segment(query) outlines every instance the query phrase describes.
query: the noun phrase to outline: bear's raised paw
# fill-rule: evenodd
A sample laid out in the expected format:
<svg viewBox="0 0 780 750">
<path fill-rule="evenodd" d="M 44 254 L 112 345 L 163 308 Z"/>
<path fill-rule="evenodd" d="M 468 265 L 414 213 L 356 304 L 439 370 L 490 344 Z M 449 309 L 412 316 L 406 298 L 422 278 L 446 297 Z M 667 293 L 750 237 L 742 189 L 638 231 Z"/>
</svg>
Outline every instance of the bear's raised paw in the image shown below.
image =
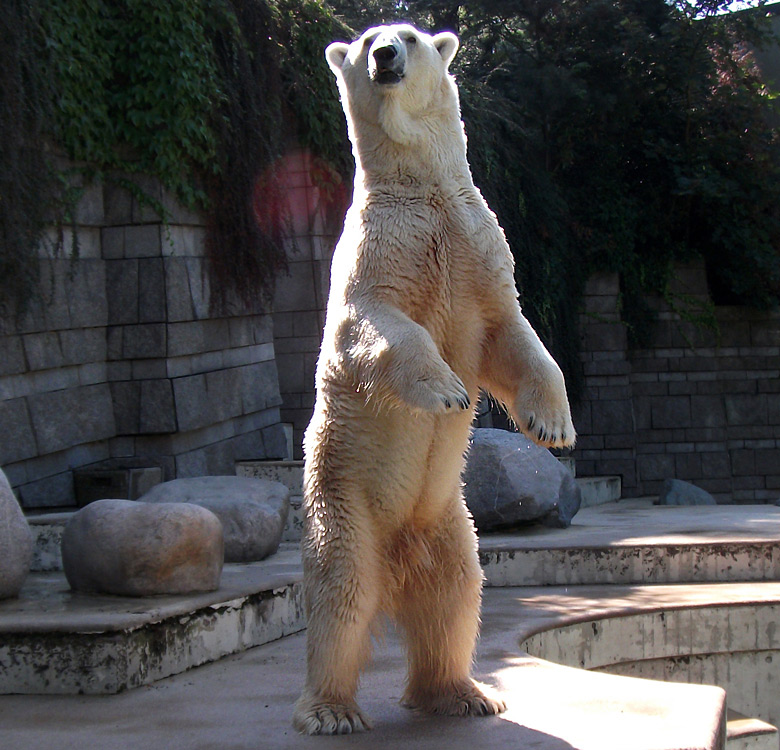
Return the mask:
<svg viewBox="0 0 780 750">
<path fill-rule="evenodd" d="M 462 381 L 451 369 L 441 375 L 419 378 L 412 384 L 405 400 L 412 406 L 431 413 L 445 413 L 453 411 L 466 411 L 471 405 L 470 397 Z"/>
</svg>

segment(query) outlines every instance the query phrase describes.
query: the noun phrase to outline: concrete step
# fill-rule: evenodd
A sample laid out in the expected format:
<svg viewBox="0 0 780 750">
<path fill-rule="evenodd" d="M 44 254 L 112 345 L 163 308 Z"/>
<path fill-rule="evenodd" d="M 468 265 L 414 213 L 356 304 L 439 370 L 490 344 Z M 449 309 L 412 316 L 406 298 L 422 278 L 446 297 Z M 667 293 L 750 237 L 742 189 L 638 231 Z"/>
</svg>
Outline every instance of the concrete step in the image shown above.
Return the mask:
<svg viewBox="0 0 780 750">
<path fill-rule="evenodd" d="M 153 683 L 166 677 L 302 630 L 305 626 L 300 555 L 297 545 L 283 545 L 273 557 L 259 563 L 225 564 L 218 591 L 182 596 L 132 597 L 72 593 L 62 571 L 30 574 L 18 598 L 0 601 L 0 694 L 111 694 Z"/>
<path fill-rule="evenodd" d="M 776 727 L 760 719 L 746 716 L 730 708 L 727 711 L 727 735 L 726 750 L 777 750 L 780 745 L 780 736 Z"/>
<path fill-rule="evenodd" d="M 780 508 L 773 506 L 713 506 L 679 507 L 655 506 L 648 500 L 625 501 L 581 509 L 568 529 L 553 529 L 534 525 L 514 534 L 485 534 L 480 537 L 480 557 L 488 586 L 530 586 L 755 581 L 778 580 L 780 572 Z"/>
<path fill-rule="evenodd" d="M 582 497 L 581 508 L 591 507 L 618 501 L 621 497 L 622 489 L 622 481 L 620 476 L 601 476 L 597 477 L 577 477 L 576 481 L 581 491 Z"/>
</svg>

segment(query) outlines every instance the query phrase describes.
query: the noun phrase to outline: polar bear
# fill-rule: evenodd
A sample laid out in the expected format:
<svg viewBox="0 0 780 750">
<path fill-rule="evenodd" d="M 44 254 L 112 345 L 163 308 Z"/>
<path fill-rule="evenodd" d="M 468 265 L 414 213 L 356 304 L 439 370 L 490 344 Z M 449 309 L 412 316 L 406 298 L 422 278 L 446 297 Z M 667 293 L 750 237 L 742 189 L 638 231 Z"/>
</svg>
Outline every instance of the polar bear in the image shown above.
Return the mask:
<svg viewBox="0 0 780 750">
<path fill-rule="evenodd" d="M 331 43 L 325 55 L 338 83 L 356 163 L 353 201 L 333 257 L 330 295 L 316 378 L 316 406 L 304 438 L 305 470 L 304 592 L 308 618 L 306 686 L 295 708 L 294 725 L 307 734 L 349 733 L 371 727 L 355 700 L 360 671 L 369 656 L 372 625 L 380 614 L 394 618 L 406 642 L 409 675 L 403 699 L 406 706 L 433 713 L 488 715 L 504 711 L 504 702 L 487 694 L 470 676 L 479 623 L 482 580 L 474 526 L 463 499 L 460 479 L 479 387 L 504 404 L 520 429 L 543 446 L 569 446 L 575 440 L 563 375 L 519 309 L 512 258 L 502 230 L 471 179 L 456 85 L 448 69 L 460 42 L 451 32 L 428 35 L 406 24 L 371 28 L 353 43 Z"/>
</svg>

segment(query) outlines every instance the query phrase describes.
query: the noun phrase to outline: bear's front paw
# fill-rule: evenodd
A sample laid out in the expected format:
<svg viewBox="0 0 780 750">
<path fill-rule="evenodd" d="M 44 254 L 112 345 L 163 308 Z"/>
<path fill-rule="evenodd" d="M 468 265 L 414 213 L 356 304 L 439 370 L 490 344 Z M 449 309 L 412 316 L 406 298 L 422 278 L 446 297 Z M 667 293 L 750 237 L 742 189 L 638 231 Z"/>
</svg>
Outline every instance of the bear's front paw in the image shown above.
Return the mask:
<svg viewBox="0 0 780 750">
<path fill-rule="evenodd" d="M 344 704 L 302 696 L 296 705 L 293 719 L 293 723 L 296 730 L 306 735 L 324 735 L 347 734 L 365 731 L 371 729 L 371 722 L 354 703 Z"/>
<path fill-rule="evenodd" d="M 486 687 L 469 679 L 447 690 L 436 693 L 409 690 L 403 700 L 403 705 L 410 708 L 436 714 L 456 716 L 486 716 L 498 714 L 506 710 L 506 706 L 503 700 L 490 695 Z"/>
<path fill-rule="evenodd" d="M 411 405 L 422 410 L 434 413 L 446 413 L 454 410 L 459 411 L 465 411 L 472 405 L 466 388 L 462 381 L 449 367 L 447 371 L 441 374 L 421 377 L 412 383 L 405 400 Z"/>
<path fill-rule="evenodd" d="M 513 416 L 519 429 L 536 443 L 549 448 L 561 448 L 574 446 L 576 438 L 576 432 L 572 422 L 569 405 L 564 392 L 563 398 L 550 401 L 535 393 L 523 395 L 516 400 Z"/>
</svg>

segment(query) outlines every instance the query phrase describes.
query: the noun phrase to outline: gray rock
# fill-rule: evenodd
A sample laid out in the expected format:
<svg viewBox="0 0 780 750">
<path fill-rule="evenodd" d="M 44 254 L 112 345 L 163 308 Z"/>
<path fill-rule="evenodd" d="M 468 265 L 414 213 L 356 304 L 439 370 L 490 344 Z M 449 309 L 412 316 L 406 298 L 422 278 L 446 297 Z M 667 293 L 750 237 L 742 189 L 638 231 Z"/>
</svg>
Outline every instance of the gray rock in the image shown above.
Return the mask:
<svg viewBox="0 0 780 750">
<path fill-rule="evenodd" d="M 225 562 L 249 562 L 263 559 L 277 551 L 286 522 L 289 509 L 289 489 L 281 483 L 269 480 L 232 476 L 208 476 L 204 477 L 176 479 L 156 486 L 139 499 L 145 503 L 190 503 L 207 508 L 219 518 L 223 525 L 225 544 Z"/>
<path fill-rule="evenodd" d="M 18 502 L 4 473 L 0 469 L 0 600 L 17 596 L 30 569 L 33 551 L 33 539 L 31 531 Z"/>
<path fill-rule="evenodd" d="M 536 445 L 523 435 L 497 429 L 481 428 L 474 431 L 464 474 L 464 494 L 478 530 L 483 531 L 499 530 L 533 522 L 555 527 L 568 527 L 581 505 L 581 492 L 572 474 L 546 449 Z"/>
<path fill-rule="evenodd" d="M 666 479 L 658 500 L 656 504 L 660 505 L 675 506 L 716 505 L 717 501 L 710 493 L 694 485 L 684 481 L 675 479 Z"/>
<path fill-rule="evenodd" d="M 73 515 L 65 529 L 62 541 L 62 556 L 65 575 L 73 590 L 132 596 L 144 596 L 162 594 L 182 594 L 215 590 L 219 585 L 224 555 L 222 529 L 219 519 L 206 509 L 190 504 L 150 504 L 121 499 L 104 499 L 93 502 Z"/>
</svg>

